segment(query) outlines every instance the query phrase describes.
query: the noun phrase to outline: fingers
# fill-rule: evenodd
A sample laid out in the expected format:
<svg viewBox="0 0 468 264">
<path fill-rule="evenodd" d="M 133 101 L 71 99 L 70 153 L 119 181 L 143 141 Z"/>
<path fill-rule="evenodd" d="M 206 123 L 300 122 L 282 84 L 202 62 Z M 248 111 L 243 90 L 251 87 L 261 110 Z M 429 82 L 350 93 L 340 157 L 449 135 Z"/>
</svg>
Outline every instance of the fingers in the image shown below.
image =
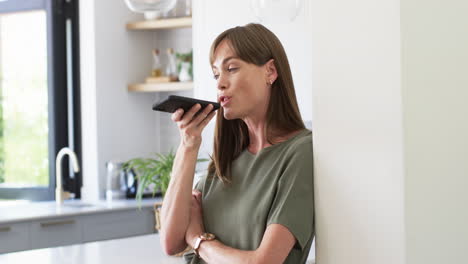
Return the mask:
<svg viewBox="0 0 468 264">
<path fill-rule="evenodd" d="M 181 119 L 184 113 L 184 111 L 181 107 L 180 109 L 178 109 L 171 115 L 171 119 L 175 122 L 179 122 Z"/>
<path fill-rule="evenodd" d="M 181 125 L 184 126 L 185 126 L 191 122 L 195 114 L 201 109 L 201 105 L 199 104 L 195 104 L 189 111 L 184 114 L 181 120 Z"/>
<path fill-rule="evenodd" d="M 191 200 L 191 209 L 193 212 L 197 212 L 195 211 L 198 210 L 198 203 L 194 195 L 193 197 L 192 195 Z"/>
<path fill-rule="evenodd" d="M 175 122 L 180 122 L 179 125 L 181 127 L 185 127 L 189 124 L 193 124 L 198 126 L 205 127 L 214 116 L 217 111 L 213 111 L 214 107 L 211 103 L 207 106 L 200 112 L 201 106 L 200 104 L 195 104 L 185 115 L 183 109 L 179 109 L 171 115 L 171 119 Z"/>
<path fill-rule="evenodd" d="M 172 115 L 171 118 L 174 122 L 178 122 L 184 120 L 182 119 L 186 119 L 185 122 L 186 123 L 190 122 L 190 121 L 195 114 L 196 113 L 198 112 L 201 107 L 201 105 L 200 104 L 196 104 L 187 112 L 188 113 L 184 115 L 184 110 L 181 108 L 177 109 Z"/>
<path fill-rule="evenodd" d="M 198 200 L 196 196 L 192 196 L 191 199 L 191 209 L 193 212 L 194 213 L 200 213 L 202 210 L 201 204 L 199 200 Z"/>
<path fill-rule="evenodd" d="M 212 111 L 214 107 L 214 106 L 210 104 L 204 108 L 200 113 L 198 113 L 193 121 L 194 121 L 194 124 L 199 125 Z"/>
<path fill-rule="evenodd" d="M 199 190 L 195 189 L 193 190 L 192 191 L 192 196 L 198 199 L 201 198 L 202 194 Z"/>
<path fill-rule="evenodd" d="M 195 189 L 193 190 L 192 191 L 192 198 L 194 198 L 197 202 L 197 203 L 201 205 L 202 199 L 202 194 L 199 190 Z"/>
<path fill-rule="evenodd" d="M 216 111 L 212 111 L 212 112 L 208 114 L 208 117 L 207 115 L 205 119 L 204 117 L 204 120 L 197 126 L 204 128 L 211 120 L 215 115 L 216 113 Z"/>
</svg>

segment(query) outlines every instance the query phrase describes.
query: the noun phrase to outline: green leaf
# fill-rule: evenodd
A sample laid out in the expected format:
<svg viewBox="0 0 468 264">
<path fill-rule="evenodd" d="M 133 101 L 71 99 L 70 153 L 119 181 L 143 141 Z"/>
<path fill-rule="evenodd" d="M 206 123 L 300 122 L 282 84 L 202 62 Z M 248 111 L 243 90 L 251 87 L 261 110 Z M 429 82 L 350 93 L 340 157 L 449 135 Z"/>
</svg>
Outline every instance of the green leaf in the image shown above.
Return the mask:
<svg viewBox="0 0 468 264">
<path fill-rule="evenodd" d="M 141 204 L 142 197 L 145 189 L 152 184 L 155 184 L 151 191 L 152 191 L 153 197 L 157 191 L 161 191 L 162 195 L 164 196 L 167 190 L 169 184 L 175 157 L 172 148 L 168 154 L 154 153 L 152 158 L 137 158 L 131 159 L 124 163 L 124 169 L 133 169 L 137 174 L 137 178 L 139 183 L 137 191 L 136 199 Z M 209 161 L 208 159 L 197 159 L 197 162 L 202 162 Z"/>
</svg>

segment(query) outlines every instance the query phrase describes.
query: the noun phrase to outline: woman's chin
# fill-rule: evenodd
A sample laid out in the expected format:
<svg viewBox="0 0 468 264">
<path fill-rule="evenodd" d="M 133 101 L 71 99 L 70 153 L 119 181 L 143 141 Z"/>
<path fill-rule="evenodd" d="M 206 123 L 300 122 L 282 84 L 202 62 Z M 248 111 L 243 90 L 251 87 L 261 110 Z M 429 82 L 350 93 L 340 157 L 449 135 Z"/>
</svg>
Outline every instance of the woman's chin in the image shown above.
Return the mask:
<svg viewBox="0 0 468 264">
<path fill-rule="evenodd" d="M 228 120 L 232 120 L 237 118 L 235 117 L 234 113 L 231 113 L 233 112 L 225 108 L 224 109 L 224 118 Z"/>
</svg>

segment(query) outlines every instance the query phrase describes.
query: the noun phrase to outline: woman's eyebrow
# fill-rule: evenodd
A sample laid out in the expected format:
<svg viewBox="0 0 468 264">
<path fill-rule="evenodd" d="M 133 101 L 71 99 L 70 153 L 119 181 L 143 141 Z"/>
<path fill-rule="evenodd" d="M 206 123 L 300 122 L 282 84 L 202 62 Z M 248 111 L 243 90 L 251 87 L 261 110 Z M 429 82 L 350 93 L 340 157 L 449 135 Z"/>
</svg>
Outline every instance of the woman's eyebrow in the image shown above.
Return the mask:
<svg viewBox="0 0 468 264">
<path fill-rule="evenodd" d="M 236 59 L 238 58 L 234 56 L 230 56 L 230 57 L 224 59 L 222 63 L 223 65 L 227 63 L 227 62 L 232 59 Z"/>
<path fill-rule="evenodd" d="M 229 60 L 233 59 L 237 59 L 239 58 L 235 56 L 232 56 L 228 57 L 224 59 L 223 58 L 222 65 L 226 64 Z M 212 65 L 212 68 L 218 68 L 214 65 Z"/>
</svg>

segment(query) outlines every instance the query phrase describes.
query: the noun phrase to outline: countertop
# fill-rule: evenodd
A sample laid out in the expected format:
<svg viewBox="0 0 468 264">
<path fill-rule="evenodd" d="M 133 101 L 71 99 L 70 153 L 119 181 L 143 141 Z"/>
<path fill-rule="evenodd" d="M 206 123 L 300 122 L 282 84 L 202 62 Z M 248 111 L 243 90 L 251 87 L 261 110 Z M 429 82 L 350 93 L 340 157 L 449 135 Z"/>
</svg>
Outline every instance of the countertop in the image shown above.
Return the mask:
<svg viewBox="0 0 468 264">
<path fill-rule="evenodd" d="M 135 209 L 139 208 L 140 204 L 132 198 L 127 200 L 116 200 L 109 202 L 105 200 L 94 202 L 83 202 L 79 200 L 66 200 L 63 205 L 59 206 L 53 201 L 22 203 L 14 205 L 10 204 L 2 205 L 0 207 L 0 224 L 16 223 L 19 222 L 44 219 L 62 217 L 90 214 L 102 212 L 108 212 L 120 210 Z M 141 203 L 141 208 L 153 207 L 154 203 L 162 201 L 162 198 L 156 198 L 152 199 L 143 199 Z"/>
<path fill-rule="evenodd" d="M 33 263 L 36 264 L 101 264 L 118 263 L 159 264 L 173 264 L 184 263 L 183 257 L 173 257 L 165 255 L 161 248 L 158 235 L 155 234 L 140 236 L 87 243 L 75 245 L 33 250 L 4 254 L 0 254 L 0 263 L 5 264 Z"/>
<path fill-rule="evenodd" d="M 5 254 L 0 254 L 0 263 L 5 264 L 33 263 L 37 264 L 123 264 L 181 264 L 185 263 L 182 257 L 177 257 L 167 256 L 162 250 L 160 243 L 158 234 L 149 234 L 140 236 L 87 243 L 75 245 L 24 251 Z M 314 260 L 308 260 L 306 264 L 315 264 Z"/>
</svg>

